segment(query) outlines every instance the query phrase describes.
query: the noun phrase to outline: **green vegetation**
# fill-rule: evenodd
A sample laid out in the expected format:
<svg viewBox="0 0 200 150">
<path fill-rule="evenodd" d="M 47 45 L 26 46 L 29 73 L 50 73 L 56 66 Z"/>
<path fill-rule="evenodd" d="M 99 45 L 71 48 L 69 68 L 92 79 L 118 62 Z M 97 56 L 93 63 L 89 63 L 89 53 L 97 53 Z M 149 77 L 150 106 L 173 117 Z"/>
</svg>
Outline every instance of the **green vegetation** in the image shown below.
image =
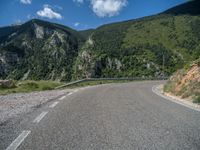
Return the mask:
<svg viewBox="0 0 200 150">
<path fill-rule="evenodd" d="M 174 92 L 175 82 L 172 82 L 168 81 L 168 83 L 164 85 L 164 86 L 163 90 L 168 93 L 172 92 L 173 90 Z"/>
<path fill-rule="evenodd" d="M 200 104 L 200 95 L 199 95 L 195 98 L 194 103 L 196 103 Z"/>
<path fill-rule="evenodd" d="M 60 25 L 39 20 L 34 19 L 24 24 L 13 30 L 14 30 L 11 35 L 10 33 L 6 36 L 0 37 L 0 57 L 5 60 L 2 62 L 0 58 L 0 77 L 4 79 L 6 78 L 11 79 L 19 80 L 23 78 L 26 73 L 25 79 L 36 80 L 71 80 L 72 69 L 73 62 L 76 57 L 78 53 L 79 46 L 85 41 L 83 37 L 76 31 L 67 27 Z M 4 28 L 0 30 L 2 32 Z"/>
<path fill-rule="evenodd" d="M 64 84 L 59 82 L 53 81 L 32 81 L 28 80 L 26 81 L 22 81 L 16 82 L 16 85 L 18 86 L 11 88 L 0 88 L 0 95 L 10 94 L 11 93 L 15 93 L 28 92 L 39 91 L 52 90 L 56 87 Z"/>
<path fill-rule="evenodd" d="M 79 34 L 81 34 L 83 38 L 84 37 L 86 39 L 96 30 L 94 29 L 90 29 L 86 30 L 83 30 L 79 31 Z"/>
<path fill-rule="evenodd" d="M 200 3 L 197 1 L 192 1 L 170 10 L 174 13 L 170 14 L 168 10 L 166 13 L 140 19 L 106 25 L 96 29 L 90 36 L 90 43 L 86 42 L 84 46 L 82 47 L 76 60 L 76 64 L 74 68 L 74 78 L 93 77 L 122 77 L 145 76 L 149 77 L 168 76 L 170 75 L 178 69 L 182 68 L 186 62 L 197 59 L 200 55 L 200 38 L 199 34 L 200 26 Z M 181 13 L 177 13 L 180 11 L 179 7 L 183 7 L 188 13 L 181 10 Z M 195 14 L 191 13 L 194 9 Z M 163 71 L 163 62 L 165 66 Z"/>
<path fill-rule="evenodd" d="M 169 76 L 178 69 L 182 68 L 187 62 L 197 59 L 200 55 L 200 2 L 197 0 L 183 4 L 158 15 L 122 22 L 105 25 L 93 30 L 80 31 L 76 31 L 65 26 L 34 19 L 20 26 L 0 28 L 0 79 L 31 80 L 53 80 L 68 81 L 92 77 L 154 77 Z"/>
</svg>

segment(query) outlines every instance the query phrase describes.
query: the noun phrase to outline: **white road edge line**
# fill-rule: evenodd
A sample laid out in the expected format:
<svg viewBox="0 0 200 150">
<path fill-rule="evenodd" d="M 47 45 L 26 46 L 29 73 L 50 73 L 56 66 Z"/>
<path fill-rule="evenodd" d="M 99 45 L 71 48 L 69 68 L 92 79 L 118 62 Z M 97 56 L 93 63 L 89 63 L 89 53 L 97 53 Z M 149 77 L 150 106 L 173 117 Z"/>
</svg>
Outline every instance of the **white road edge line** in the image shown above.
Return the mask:
<svg viewBox="0 0 200 150">
<path fill-rule="evenodd" d="M 66 95 L 69 96 L 73 94 L 71 91 L 69 94 Z"/>
<path fill-rule="evenodd" d="M 53 108 L 60 102 L 57 101 L 55 102 L 49 106 L 49 108 Z"/>
<path fill-rule="evenodd" d="M 59 100 L 62 100 L 67 97 L 65 96 L 61 96 L 63 97 L 59 98 Z"/>
<path fill-rule="evenodd" d="M 161 97 L 165 99 L 175 103 L 183 106 L 196 111 L 200 112 L 200 110 L 196 108 L 184 103 L 169 97 L 164 95 L 157 90 L 157 87 L 160 85 L 157 85 L 152 87 L 152 92 Z"/>
<path fill-rule="evenodd" d="M 12 143 L 8 146 L 6 150 L 16 150 L 25 139 L 31 132 L 32 131 L 26 130 L 22 132 Z"/>
<path fill-rule="evenodd" d="M 61 101 L 65 99 L 67 95 L 68 96 L 69 96 L 73 94 L 73 92 L 68 93 L 66 96 L 62 96 L 61 98 L 58 99 Z"/>
<path fill-rule="evenodd" d="M 33 123 L 39 123 L 45 116 L 48 112 L 43 112 L 33 120 Z"/>
</svg>

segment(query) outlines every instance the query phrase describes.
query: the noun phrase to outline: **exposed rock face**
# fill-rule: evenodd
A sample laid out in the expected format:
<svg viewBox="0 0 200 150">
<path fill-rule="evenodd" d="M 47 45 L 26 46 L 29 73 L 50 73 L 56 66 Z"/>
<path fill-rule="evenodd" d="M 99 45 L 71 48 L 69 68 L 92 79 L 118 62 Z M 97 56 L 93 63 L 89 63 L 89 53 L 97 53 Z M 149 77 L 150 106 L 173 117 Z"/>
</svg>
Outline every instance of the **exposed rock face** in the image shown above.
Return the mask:
<svg viewBox="0 0 200 150">
<path fill-rule="evenodd" d="M 111 69 L 114 68 L 119 71 L 121 69 L 123 65 L 122 65 L 121 61 L 116 58 L 115 59 L 111 59 L 109 56 L 106 60 L 107 67 Z"/>
<path fill-rule="evenodd" d="M 19 63 L 20 59 L 18 55 L 16 53 L 12 52 L 0 52 L 0 76 L 4 76 L 8 75 L 13 68 L 15 68 L 15 66 Z"/>
<path fill-rule="evenodd" d="M 91 54 L 89 52 L 85 51 L 84 50 L 81 54 L 81 57 L 85 62 L 90 63 L 91 61 Z"/>
<path fill-rule="evenodd" d="M 9 80 L 0 80 L 0 88 L 12 88 L 16 86 L 14 82 L 15 81 Z"/>
<path fill-rule="evenodd" d="M 35 31 L 34 29 L 36 37 L 36 38 L 41 39 L 45 38 L 44 37 L 44 28 L 43 27 L 38 25 L 39 24 L 34 23 L 34 25 Z"/>
<path fill-rule="evenodd" d="M 50 44 L 53 46 L 60 46 L 63 42 L 64 44 L 64 35 L 59 33 L 56 31 L 55 31 L 52 36 L 51 39 Z"/>
<path fill-rule="evenodd" d="M 116 69 L 119 70 L 122 68 L 122 64 L 121 61 L 115 58 L 114 62 L 115 62 Z"/>
<path fill-rule="evenodd" d="M 199 65 L 197 64 L 193 64 L 191 67 L 191 68 L 183 77 L 179 76 L 180 77 L 180 81 L 176 84 L 175 90 L 177 93 L 181 91 L 181 90 L 184 86 L 188 86 L 188 85 L 192 83 L 190 82 L 196 83 L 194 82 L 200 83 L 200 63 Z M 172 76 L 171 80 L 174 80 Z"/>
<path fill-rule="evenodd" d="M 15 33 L 11 33 L 13 34 L 9 35 L 8 39 L 9 37 L 9 39 L 17 35 L 16 31 Z"/>
<path fill-rule="evenodd" d="M 30 72 L 30 68 L 24 75 L 21 80 L 26 80 L 28 77 Z"/>
<path fill-rule="evenodd" d="M 87 44 L 93 45 L 93 41 L 91 37 L 90 37 L 87 42 L 89 43 Z"/>
<path fill-rule="evenodd" d="M 200 59 L 190 65 L 189 69 L 183 69 L 178 71 L 171 77 L 169 82 L 166 85 L 166 92 L 168 92 L 181 97 L 184 98 L 192 98 L 196 96 L 200 96 Z"/>
<path fill-rule="evenodd" d="M 80 55 L 79 53 L 79 57 L 81 61 L 80 64 L 77 64 L 77 68 L 76 72 L 79 73 L 80 73 L 81 70 L 81 72 L 80 76 L 84 75 L 83 76 L 84 78 L 88 78 L 92 77 L 95 73 L 93 67 L 94 69 L 95 63 L 92 58 L 91 55 L 91 53 L 87 51 L 83 51 Z"/>
<path fill-rule="evenodd" d="M 121 71 L 123 65 L 120 60 L 119 60 L 116 58 L 112 58 L 108 57 L 104 58 L 97 58 L 93 56 L 92 52 L 90 52 L 86 50 L 83 50 L 79 55 L 77 59 L 78 61 L 76 65 L 75 73 L 76 77 L 74 78 L 89 78 L 98 77 L 102 77 L 102 72 L 105 70 L 112 70 Z"/>
</svg>

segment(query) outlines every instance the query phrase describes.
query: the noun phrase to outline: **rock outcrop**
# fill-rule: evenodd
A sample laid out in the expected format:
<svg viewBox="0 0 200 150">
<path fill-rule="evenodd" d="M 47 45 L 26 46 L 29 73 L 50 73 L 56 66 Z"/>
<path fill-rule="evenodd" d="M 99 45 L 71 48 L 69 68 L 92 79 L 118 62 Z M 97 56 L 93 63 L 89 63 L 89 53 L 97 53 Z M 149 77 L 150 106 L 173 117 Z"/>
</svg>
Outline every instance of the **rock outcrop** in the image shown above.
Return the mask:
<svg viewBox="0 0 200 150">
<path fill-rule="evenodd" d="M 13 80 L 0 80 L 0 88 L 12 88 L 16 86 Z"/>
<path fill-rule="evenodd" d="M 200 96 L 200 59 L 185 67 L 185 69 L 179 70 L 173 75 L 165 86 L 165 92 L 167 92 L 177 96 L 180 96 L 181 98 L 194 99 L 199 96 Z"/>
</svg>

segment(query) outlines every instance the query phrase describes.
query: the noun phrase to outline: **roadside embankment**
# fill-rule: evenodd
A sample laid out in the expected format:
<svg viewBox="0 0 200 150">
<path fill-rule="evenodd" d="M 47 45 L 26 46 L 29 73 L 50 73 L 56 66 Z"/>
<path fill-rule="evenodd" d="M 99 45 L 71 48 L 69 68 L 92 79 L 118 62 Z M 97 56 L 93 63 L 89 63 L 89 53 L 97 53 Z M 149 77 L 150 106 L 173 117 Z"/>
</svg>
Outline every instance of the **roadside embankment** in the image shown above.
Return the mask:
<svg viewBox="0 0 200 150">
<path fill-rule="evenodd" d="M 165 85 L 164 87 L 164 91 L 166 95 L 176 96 L 182 98 L 180 99 L 185 99 L 188 101 L 194 102 L 195 103 L 200 104 L 200 59 L 199 59 L 184 67 L 184 69 L 178 70 L 170 79 Z"/>
</svg>

